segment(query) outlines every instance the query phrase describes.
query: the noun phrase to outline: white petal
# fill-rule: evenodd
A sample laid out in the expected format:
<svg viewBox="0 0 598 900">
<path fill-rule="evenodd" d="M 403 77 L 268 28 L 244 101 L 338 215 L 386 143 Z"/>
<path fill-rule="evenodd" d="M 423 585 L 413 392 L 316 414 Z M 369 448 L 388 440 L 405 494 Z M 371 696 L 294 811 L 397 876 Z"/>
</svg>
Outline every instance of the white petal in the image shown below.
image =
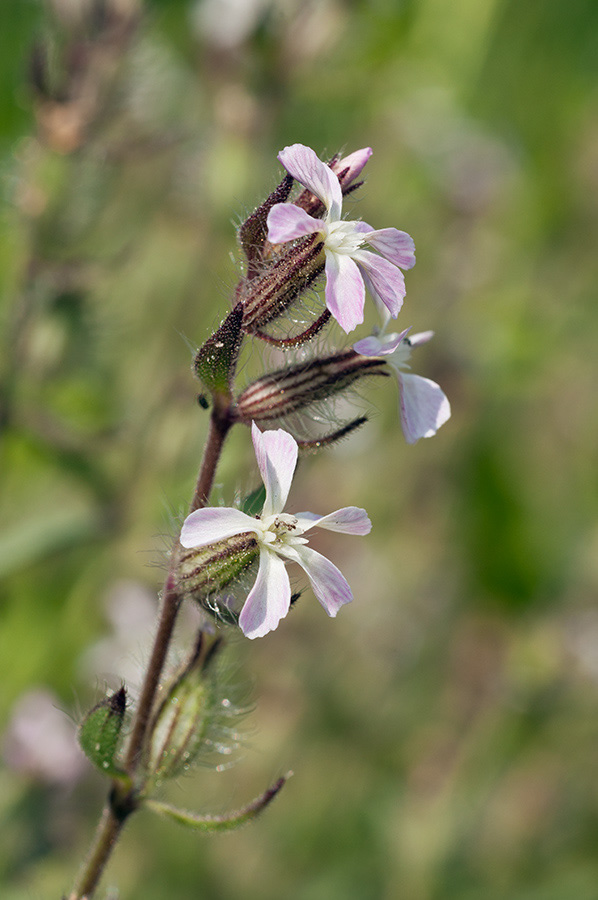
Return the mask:
<svg viewBox="0 0 598 900">
<path fill-rule="evenodd" d="M 299 525 L 304 532 L 315 526 L 337 532 L 358 535 L 367 535 L 371 530 L 371 522 L 365 510 L 353 506 L 337 510 L 323 517 L 310 512 L 296 514 Z"/>
<path fill-rule="evenodd" d="M 405 269 L 411 269 L 415 264 L 415 247 L 414 242 L 410 235 L 395 228 L 386 228 L 370 232 L 366 237 L 369 244 L 389 261 L 395 265 Z"/>
<path fill-rule="evenodd" d="M 420 438 L 433 436 L 436 432 L 448 419 L 451 413 L 449 401 L 443 391 L 435 382 L 417 375 L 401 373 L 399 377 L 400 393 L 400 415 L 403 432 L 408 443 L 414 443 Z"/>
<path fill-rule="evenodd" d="M 336 320 L 347 333 L 351 331 L 363 321 L 363 314 L 365 298 L 365 288 L 363 279 L 355 262 L 347 254 L 339 254 L 326 251 L 326 263 L 325 267 L 326 279 L 325 297 L 327 307 Z"/>
<path fill-rule="evenodd" d="M 369 290 L 373 296 L 384 304 L 393 318 L 397 316 L 401 308 L 406 291 L 403 274 L 400 269 L 382 257 L 369 251 L 359 250 L 354 254 L 354 258 L 358 265 Z"/>
<path fill-rule="evenodd" d="M 265 517 L 282 512 L 286 503 L 297 461 L 298 451 L 298 446 L 293 437 L 282 429 L 261 432 L 254 422 L 252 424 L 252 438 L 258 465 L 266 490 L 266 497 L 262 514 Z"/>
<path fill-rule="evenodd" d="M 328 211 L 328 218 L 332 221 L 340 220 L 342 207 L 342 193 L 338 177 L 320 160 L 312 149 L 301 144 L 295 144 L 286 147 L 278 154 L 278 158 L 287 171 L 298 181 L 319 198 L 325 205 Z"/>
<path fill-rule="evenodd" d="M 251 639 L 263 636 L 276 628 L 279 622 L 287 613 L 290 606 L 291 592 L 289 578 L 283 561 L 273 552 L 265 548 L 260 551 L 260 563 L 256 580 L 246 600 L 239 617 L 239 624 L 245 636 Z"/>
<path fill-rule="evenodd" d="M 259 533 L 259 526 L 257 520 L 237 509 L 231 508 L 202 508 L 191 513 L 184 521 L 179 539 L 182 546 L 186 548 L 192 548 L 204 546 L 227 538 L 237 534 L 251 532 Z"/>
<path fill-rule="evenodd" d="M 353 597 L 351 590 L 345 578 L 335 565 L 323 556 L 309 547 L 303 546 L 285 547 L 283 552 L 287 558 L 299 564 L 306 572 L 315 595 L 324 608 L 328 615 L 334 617 L 342 605 L 352 601 Z"/>
<path fill-rule="evenodd" d="M 275 244 L 284 243 L 319 231 L 325 228 L 324 222 L 309 215 L 302 209 L 290 203 L 274 205 L 267 216 L 268 240 Z"/>
<path fill-rule="evenodd" d="M 410 336 L 409 341 L 411 347 L 416 347 L 421 345 L 427 342 L 432 339 L 434 335 L 434 331 L 429 331 L 413 334 L 415 335 Z"/>
<path fill-rule="evenodd" d="M 372 293 L 376 308 L 380 317 L 381 321 L 381 330 L 384 331 L 388 324 L 391 318 L 390 312 L 374 293 Z M 367 287 L 367 281 L 366 284 Z"/>
</svg>

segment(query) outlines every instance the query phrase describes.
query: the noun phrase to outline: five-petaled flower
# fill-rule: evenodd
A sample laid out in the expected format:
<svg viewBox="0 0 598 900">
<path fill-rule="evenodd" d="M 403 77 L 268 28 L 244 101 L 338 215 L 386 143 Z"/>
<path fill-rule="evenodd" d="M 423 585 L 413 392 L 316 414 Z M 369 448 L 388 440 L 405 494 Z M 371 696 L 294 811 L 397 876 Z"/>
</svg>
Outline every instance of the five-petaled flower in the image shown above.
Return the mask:
<svg viewBox="0 0 598 900">
<path fill-rule="evenodd" d="M 400 397 L 400 418 L 404 435 L 408 443 L 414 443 L 422 437 L 431 437 L 449 419 L 451 412 L 449 401 L 439 385 L 429 379 L 403 371 L 410 368 L 408 364 L 412 348 L 429 341 L 433 336 L 433 331 L 422 332 L 408 338 L 409 327 L 398 334 L 371 336 L 357 342 L 353 347 L 356 352 L 364 356 L 372 357 L 376 356 L 387 357 L 386 361 L 394 371 L 398 380 Z"/>
<path fill-rule="evenodd" d="M 295 144 L 285 148 L 278 155 L 278 159 L 289 173 L 324 204 L 327 213 L 323 219 L 313 217 L 304 210 L 291 203 L 276 204 L 270 211 L 268 217 L 268 240 L 276 245 L 312 234 L 320 234 L 324 243 L 326 284 L 325 293 L 326 304 L 330 312 L 347 333 L 363 322 L 366 285 L 380 310 L 387 311 L 393 319 L 399 314 L 405 294 L 404 276 L 400 269 L 410 269 L 415 263 L 414 243 L 409 235 L 395 228 L 376 230 L 363 221 L 345 221 L 341 219 L 342 205 L 342 190 L 337 175 L 319 159 L 313 150 L 301 144 Z M 371 153 L 368 148 L 349 157 L 353 166 L 353 156 L 357 159 L 359 172 Z M 368 245 L 379 253 L 364 248 Z"/>
<path fill-rule="evenodd" d="M 284 561 L 297 562 L 306 572 L 315 595 L 330 616 L 335 616 L 342 605 L 353 600 L 349 585 L 339 570 L 326 558 L 308 546 L 304 534 L 315 526 L 342 533 L 364 535 L 371 531 L 371 523 L 364 509 L 348 506 L 322 517 L 308 512 L 292 515 L 283 512 L 297 461 L 298 445 L 291 435 L 281 429 L 263 432 L 253 423 L 252 436 L 257 462 L 266 492 L 261 516 L 253 517 L 235 508 L 202 508 L 191 513 L 184 522 L 179 541 L 186 548 L 202 547 L 242 533 L 252 533 L 259 546 L 259 567 L 256 580 L 241 610 L 238 624 L 248 638 L 260 637 L 275 629 L 290 608 L 291 588 Z"/>
</svg>

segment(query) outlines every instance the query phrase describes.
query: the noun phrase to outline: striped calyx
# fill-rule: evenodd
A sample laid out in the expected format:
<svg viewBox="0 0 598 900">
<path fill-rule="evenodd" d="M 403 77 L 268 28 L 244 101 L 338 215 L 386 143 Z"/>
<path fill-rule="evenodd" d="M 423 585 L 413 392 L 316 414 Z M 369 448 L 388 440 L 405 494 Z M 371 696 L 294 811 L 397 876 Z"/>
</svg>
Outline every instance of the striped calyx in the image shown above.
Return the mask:
<svg viewBox="0 0 598 900">
<path fill-rule="evenodd" d="M 331 397 L 343 391 L 360 378 L 370 375 L 388 375 L 384 361 L 379 358 L 367 358 L 351 350 L 298 364 L 269 373 L 251 383 L 238 397 L 235 408 L 235 415 L 246 424 L 268 422 L 294 413 L 314 403 Z"/>
</svg>

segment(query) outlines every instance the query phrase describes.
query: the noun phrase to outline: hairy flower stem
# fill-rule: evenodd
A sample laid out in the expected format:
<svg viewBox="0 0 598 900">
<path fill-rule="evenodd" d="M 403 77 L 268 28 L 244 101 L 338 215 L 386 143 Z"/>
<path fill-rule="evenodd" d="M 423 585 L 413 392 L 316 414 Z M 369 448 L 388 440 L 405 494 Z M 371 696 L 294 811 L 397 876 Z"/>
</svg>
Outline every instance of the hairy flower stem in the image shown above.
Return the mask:
<svg viewBox="0 0 598 900">
<path fill-rule="evenodd" d="M 210 420 L 210 425 L 201 467 L 190 509 L 190 513 L 205 506 L 213 484 L 216 469 L 225 439 L 233 422 L 230 399 L 224 405 L 214 407 Z"/>
<path fill-rule="evenodd" d="M 160 678 L 168 651 L 181 601 L 177 594 L 173 576 L 170 571 L 165 585 L 158 628 L 137 708 L 125 759 L 125 769 L 132 777 L 138 766 Z M 172 551 L 173 559 L 177 552 L 176 547 Z"/>
<path fill-rule="evenodd" d="M 126 821 L 130 815 L 137 807 L 137 793 L 140 786 L 135 784 L 135 776 L 145 744 L 162 672 L 165 663 L 182 599 L 178 594 L 173 574 L 179 550 L 178 541 L 172 547 L 170 569 L 164 586 L 159 623 L 150 659 L 142 687 L 124 760 L 125 769 L 131 780 L 129 785 L 114 781 L 88 854 L 69 896 L 69 900 L 89 900 L 93 895 Z M 191 506 L 191 511 L 201 508 L 207 503 L 225 438 L 232 424 L 230 399 L 222 398 L 222 402 L 214 405 L 201 465 Z"/>
</svg>

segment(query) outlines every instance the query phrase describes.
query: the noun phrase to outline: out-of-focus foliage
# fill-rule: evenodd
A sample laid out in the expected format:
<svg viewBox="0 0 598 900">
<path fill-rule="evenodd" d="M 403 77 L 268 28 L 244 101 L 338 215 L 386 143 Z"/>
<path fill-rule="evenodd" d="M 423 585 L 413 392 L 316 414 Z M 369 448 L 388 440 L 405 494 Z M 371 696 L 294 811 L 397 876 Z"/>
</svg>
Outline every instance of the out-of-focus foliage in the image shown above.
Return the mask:
<svg viewBox="0 0 598 900">
<path fill-rule="evenodd" d="M 192 352 L 219 322 L 236 278 L 235 225 L 268 193 L 280 175 L 275 152 L 298 140 L 324 155 L 369 145 L 375 150 L 352 212 L 378 227 L 395 225 L 412 233 L 418 253 L 400 322 L 437 333 L 416 359 L 417 371 L 438 381 L 452 400 L 453 417 L 434 439 L 406 447 L 398 425 L 394 384 L 372 384 L 367 393 L 377 410 L 367 427 L 338 448 L 304 461 L 292 499 L 297 510 L 365 505 L 375 527 L 356 551 L 329 534 L 319 546 L 348 576 L 357 599 L 334 621 L 303 597 L 277 632 L 256 643 L 237 641 L 230 652 L 255 684 L 256 708 L 239 765 L 182 779 L 168 797 L 174 804 L 212 811 L 238 805 L 292 766 L 296 775 L 258 823 L 237 834 L 204 840 L 148 815 L 134 818 L 105 880 L 124 898 L 348 900 L 500 900 L 595 900 L 598 880 L 598 667 L 597 384 L 598 7 L 593 0 L 402 0 L 212 0 L 147 2 L 137 23 L 132 1 L 97 4 L 95 19 L 80 18 L 86 3 L 4 0 L 0 33 L 0 168 L 5 206 L 0 220 L 2 501 L 0 643 L 0 716 L 5 727 L 25 690 L 50 689 L 74 718 L 127 670 L 133 691 L 151 628 L 143 605 L 160 587 L 163 548 L 190 496 L 207 424 L 190 370 Z M 70 792 L 5 768 L 0 774 L 2 900 L 61 896 L 87 846 L 105 789 L 93 773 Z M 215 496 L 228 502 L 257 486 L 248 434 L 239 429 L 225 449 Z M 246 374 L 269 354 L 260 344 L 244 362 Z M 106 23 L 109 6 L 124 18 Z"/>
</svg>

